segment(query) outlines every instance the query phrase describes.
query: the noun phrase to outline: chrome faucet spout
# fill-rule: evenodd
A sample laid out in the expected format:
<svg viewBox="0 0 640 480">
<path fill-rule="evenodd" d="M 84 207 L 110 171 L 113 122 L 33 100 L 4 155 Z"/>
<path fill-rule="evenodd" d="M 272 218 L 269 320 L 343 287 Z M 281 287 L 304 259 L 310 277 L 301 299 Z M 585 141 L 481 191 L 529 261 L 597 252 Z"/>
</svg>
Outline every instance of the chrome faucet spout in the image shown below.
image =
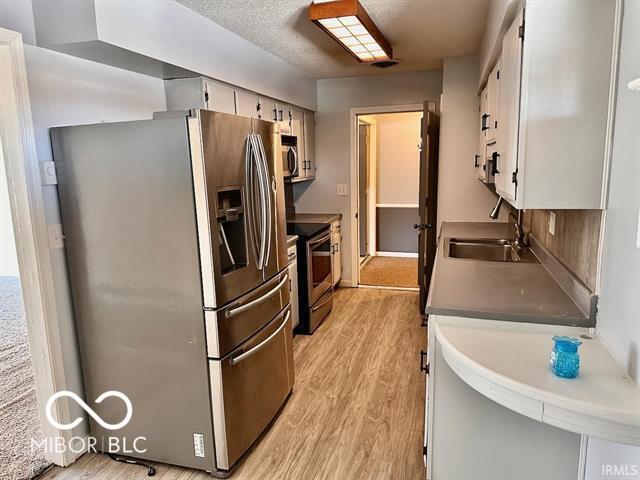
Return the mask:
<svg viewBox="0 0 640 480">
<path fill-rule="evenodd" d="M 503 197 L 499 196 L 497 201 L 496 203 L 489 214 L 490 218 L 494 219 L 494 220 L 498 218 L 502 204 L 504 200 Z"/>
<path fill-rule="evenodd" d="M 523 210 L 518 209 L 517 221 L 515 225 L 515 234 L 514 247 L 519 250 L 526 248 L 528 244 L 525 237 L 525 234 L 522 222 L 523 216 Z"/>
</svg>

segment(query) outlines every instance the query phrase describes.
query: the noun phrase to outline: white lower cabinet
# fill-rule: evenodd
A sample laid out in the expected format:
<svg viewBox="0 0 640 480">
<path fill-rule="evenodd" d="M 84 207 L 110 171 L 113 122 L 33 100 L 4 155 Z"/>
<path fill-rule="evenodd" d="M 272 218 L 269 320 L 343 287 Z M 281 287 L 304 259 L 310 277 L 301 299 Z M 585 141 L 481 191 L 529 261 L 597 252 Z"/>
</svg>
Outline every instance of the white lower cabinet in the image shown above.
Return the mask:
<svg viewBox="0 0 640 480">
<path fill-rule="evenodd" d="M 295 244 L 288 247 L 288 268 L 290 291 L 290 298 L 292 317 L 292 328 L 295 328 L 299 322 L 299 312 L 298 289 L 297 255 L 297 248 Z"/>
<path fill-rule="evenodd" d="M 472 388 L 455 373 L 444 358 L 441 346 L 434 333 L 438 315 L 429 315 L 429 369 L 427 384 L 427 403 L 425 425 L 425 448 L 427 460 L 427 479 L 432 480 L 484 479 L 548 478 L 561 479 L 578 479 L 581 436 L 534 420 L 496 403 Z"/>
<path fill-rule="evenodd" d="M 341 242 L 342 238 L 341 233 L 341 220 L 337 220 L 331 223 L 331 248 L 332 260 L 333 282 L 334 286 L 338 284 L 341 278 L 341 272 L 342 268 L 341 261 Z"/>
</svg>

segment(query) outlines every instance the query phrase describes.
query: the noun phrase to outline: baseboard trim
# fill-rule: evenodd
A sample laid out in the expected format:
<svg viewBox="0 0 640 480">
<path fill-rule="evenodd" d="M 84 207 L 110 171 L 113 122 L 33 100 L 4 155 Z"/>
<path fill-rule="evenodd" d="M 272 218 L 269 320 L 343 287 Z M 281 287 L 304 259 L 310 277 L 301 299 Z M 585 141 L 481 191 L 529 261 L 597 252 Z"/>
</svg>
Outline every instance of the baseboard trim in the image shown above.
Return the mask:
<svg viewBox="0 0 640 480">
<path fill-rule="evenodd" d="M 383 286 L 367 285 L 361 284 L 357 286 L 359 287 L 358 288 L 370 289 L 389 290 L 406 291 L 419 292 L 419 288 L 417 287 L 409 287 Z"/>
<path fill-rule="evenodd" d="M 418 258 L 418 253 L 408 252 L 393 252 L 383 251 L 379 251 L 375 253 L 375 256 L 386 257 L 390 257 L 411 258 Z"/>
</svg>

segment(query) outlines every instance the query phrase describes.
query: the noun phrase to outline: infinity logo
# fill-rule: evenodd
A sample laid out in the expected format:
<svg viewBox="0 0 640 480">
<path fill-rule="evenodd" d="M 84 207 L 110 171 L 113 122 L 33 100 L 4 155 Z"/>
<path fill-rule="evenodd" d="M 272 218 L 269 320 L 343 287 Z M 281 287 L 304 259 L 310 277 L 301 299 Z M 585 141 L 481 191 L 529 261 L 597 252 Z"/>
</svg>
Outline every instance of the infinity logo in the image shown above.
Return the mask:
<svg viewBox="0 0 640 480">
<path fill-rule="evenodd" d="M 106 422 L 74 392 L 68 391 L 60 391 L 50 397 L 46 405 L 45 413 L 50 424 L 56 428 L 63 430 L 68 430 L 72 429 L 81 423 L 84 418 L 80 417 L 68 424 L 61 424 L 54 419 L 51 410 L 52 406 L 57 399 L 63 397 L 68 397 L 72 399 L 78 404 L 97 422 L 104 428 L 110 430 L 116 430 L 128 424 L 132 416 L 132 405 L 130 400 L 124 393 L 117 391 L 107 391 L 100 395 L 95 401 L 97 405 L 107 398 L 112 397 L 120 398 L 125 404 L 127 409 L 127 413 L 122 421 L 116 424 L 111 424 Z"/>
</svg>

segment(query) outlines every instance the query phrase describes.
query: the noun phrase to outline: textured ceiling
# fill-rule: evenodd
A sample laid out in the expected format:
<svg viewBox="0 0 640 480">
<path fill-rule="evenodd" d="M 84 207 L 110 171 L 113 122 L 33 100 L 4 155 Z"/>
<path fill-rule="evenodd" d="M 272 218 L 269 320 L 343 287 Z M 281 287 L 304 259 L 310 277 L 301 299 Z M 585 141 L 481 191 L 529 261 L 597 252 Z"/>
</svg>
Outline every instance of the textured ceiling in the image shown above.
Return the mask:
<svg viewBox="0 0 640 480">
<path fill-rule="evenodd" d="M 313 78 L 323 78 L 425 70 L 441 68 L 444 57 L 472 54 L 478 51 L 488 6 L 490 0 L 359 0 L 391 44 L 396 58 L 401 63 L 387 70 L 377 69 L 365 64 L 360 64 L 326 34 L 308 20 L 308 6 L 311 0 L 177 0 L 181 3 L 258 46 L 280 57 Z"/>
</svg>

